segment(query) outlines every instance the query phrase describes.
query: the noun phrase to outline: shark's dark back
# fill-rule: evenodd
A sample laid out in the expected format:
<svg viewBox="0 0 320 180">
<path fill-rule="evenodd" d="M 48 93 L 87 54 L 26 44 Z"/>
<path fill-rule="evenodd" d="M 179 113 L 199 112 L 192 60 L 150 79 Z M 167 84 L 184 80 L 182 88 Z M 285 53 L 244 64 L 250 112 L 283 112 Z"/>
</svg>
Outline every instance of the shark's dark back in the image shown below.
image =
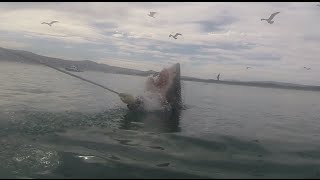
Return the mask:
<svg viewBox="0 0 320 180">
<path fill-rule="evenodd" d="M 166 98 L 168 102 L 174 110 L 181 109 L 182 107 L 181 90 L 181 79 L 180 64 L 178 63 L 175 65 L 176 69 L 176 75 L 173 79 L 173 82 L 166 95 Z"/>
</svg>

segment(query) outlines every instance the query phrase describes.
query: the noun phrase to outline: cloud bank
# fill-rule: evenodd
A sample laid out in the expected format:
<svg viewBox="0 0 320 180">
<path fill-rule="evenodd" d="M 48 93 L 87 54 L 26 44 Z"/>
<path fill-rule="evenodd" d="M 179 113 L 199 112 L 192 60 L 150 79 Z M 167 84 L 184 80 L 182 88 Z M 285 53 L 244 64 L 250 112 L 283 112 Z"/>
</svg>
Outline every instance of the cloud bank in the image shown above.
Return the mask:
<svg viewBox="0 0 320 180">
<path fill-rule="evenodd" d="M 15 2 L 0 2 L 0 46 L 31 51 L 38 54 L 76 60 L 90 60 L 107 64 L 143 70 L 159 70 L 164 66 L 180 62 L 183 75 L 214 79 L 218 73 L 221 73 L 221 79 L 230 79 L 248 81 L 254 80 L 265 81 L 280 81 L 307 84 L 320 85 L 320 50 L 320 23 L 315 21 L 320 15 L 320 8 L 311 2 L 259 2 L 255 3 L 235 2 L 208 2 L 190 3 L 166 2 L 148 3 L 136 2 L 131 3 L 117 2 L 83 2 L 79 3 L 69 2 L 27 3 Z M 269 17 L 272 12 L 281 11 L 275 18 L 275 23 L 271 25 L 259 19 Z M 40 22 L 58 20 L 60 22 L 50 27 Z M 168 34 L 177 32 L 184 34 L 176 39 L 170 38 Z M 147 15 L 150 11 L 158 12 L 153 19 Z M 304 66 L 311 67 L 310 71 L 305 71 Z M 246 70 L 247 65 L 253 68 Z"/>
</svg>

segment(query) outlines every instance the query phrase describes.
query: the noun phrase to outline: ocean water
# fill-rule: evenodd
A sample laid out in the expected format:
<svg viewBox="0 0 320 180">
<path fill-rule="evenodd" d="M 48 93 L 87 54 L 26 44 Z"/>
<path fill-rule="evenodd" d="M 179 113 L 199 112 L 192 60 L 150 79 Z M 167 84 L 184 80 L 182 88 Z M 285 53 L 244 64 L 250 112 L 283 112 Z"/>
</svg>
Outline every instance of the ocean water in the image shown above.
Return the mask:
<svg viewBox="0 0 320 180">
<path fill-rule="evenodd" d="M 129 111 L 116 95 L 95 86 L 43 66 L 0 62 L 0 178 L 320 178 L 320 93 L 316 92 L 239 86 L 190 82 L 182 82 L 182 93 L 185 109 L 171 114 L 157 113 L 134 113 Z M 121 92 L 125 92 L 137 95 L 142 92 L 145 78 L 141 77 L 93 72 L 81 72 L 76 74 Z"/>
</svg>

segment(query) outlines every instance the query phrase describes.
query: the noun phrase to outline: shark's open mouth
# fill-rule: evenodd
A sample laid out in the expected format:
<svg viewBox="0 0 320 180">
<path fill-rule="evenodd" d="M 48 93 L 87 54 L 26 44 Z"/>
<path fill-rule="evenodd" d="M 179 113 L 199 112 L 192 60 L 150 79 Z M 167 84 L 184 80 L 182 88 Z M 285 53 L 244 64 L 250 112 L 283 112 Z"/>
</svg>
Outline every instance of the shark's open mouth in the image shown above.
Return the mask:
<svg viewBox="0 0 320 180">
<path fill-rule="evenodd" d="M 180 64 L 178 63 L 166 68 L 165 68 L 159 73 L 151 79 L 148 79 L 147 82 L 146 88 L 149 90 L 153 91 L 157 91 L 163 96 L 173 109 L 181 108 L 181 92 L 180 71 Z"/>
<path fill-rule="evenodd" d="M 164 109 L 177 110 L 182 109 L 181 96 L 180 70 L 180 64 L 178 63 L 162 70 L 162 71 L 147 78 L 145 86 L 145 92 L 142 96 L 138 96 L 135 100 L 132 98 L 128 98 L 129 96 L 122 94 L 122 98 L 125 103 L 127 103 L 127 107 L 132 110 L 138 110 L 151 111 Z"/>
</svg>

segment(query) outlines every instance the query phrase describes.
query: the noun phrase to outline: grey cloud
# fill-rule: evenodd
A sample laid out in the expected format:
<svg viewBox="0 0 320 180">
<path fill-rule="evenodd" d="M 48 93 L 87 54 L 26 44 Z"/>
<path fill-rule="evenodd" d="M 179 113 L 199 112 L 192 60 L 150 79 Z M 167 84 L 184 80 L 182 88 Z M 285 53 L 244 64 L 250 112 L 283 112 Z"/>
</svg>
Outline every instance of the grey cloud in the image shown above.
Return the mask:
<svg viewBox="0 0 320 180">
<path fill-rule="evenodd" d="M 260 53 L 258 54 L 249 54 L 245 56 L 248 60 L 261 61 L 280 61 L 281 59 L 281 55 L 270 53 Z"/>
<path fill-rule="evenodd" d="M 223 15 L 217 17 L 212 20 L 198 21 L 194 21 L 190 22 L 193 23 L 199 24 L 204 32 L 210 32 L 215 31 L 213 32 L 221 31 L 225 30 L 225 26 L 233 23 L 238 21 L 239 19 L 235 17 Z"/>
<path fill-rule="evenodd" d="M 230 68 L 244 65 L 270 67 L 270 72 L 283 71 L 289 79 L 295 76 L 295 72 L 285 71 L 290 67 L 297 68 L 305 63 L 312 64 L 320 69 L 319 58 L 319 48 L 320 38 L 317 34 L 320 30 L 320 24 L 312 22 L 315 15 L 319 13 L 312 3 L 297 2 L 287 3 L 283 2 L 239 3 L 211 3 L 145 2 L 124 3 L 104 2 L 89 2 L 75 3 L 71 2 L 25 3 L 10 3 L 2 2 L 0 6 L 0 19 L 2 44 L 13 42 L 28 44 L 28 49 L 40 54 L 62 57 L 72 57 L 77 60 L 85 57 L 91 60 L 100 59 L 114 59 L 121 58 L 135 64 L 136 68 L 146 62 L 161 65 L 165 62 L 183 61 L 191 74 L 195 72 L 204 77 L 212 72 L 212 68 L 225 68 L 226 73 L 231 72 L 235 74 Z M 49 29 L 31 21 L 33 18 L 40 21 L 58 17 L 64 22 L 53 28 Z M 276 23 L 272 25 L 261 23 L 260 18 L 276 10 L 282 11 Z M 172 31 L 180 31 L 185 36 L 176 40 L 167 38 Z M 159 11 L 159 16 L 154 19 L 148 18 L 147 11 Z M 115 29 L 124 32 L 123 37 L 112 37 Z M 214 36 L 206 36 L 206 32 L 224 31 Z M 310 76 L 310 80 L 320 75 L 318 72 L 314 72 L 314 76 Z M 70 44 L 75 48 L 60 50 Z M 276 78 L 270 73 L 265 78 Z M 30 31 L 38 34 L 25 33 L 21 31 Z M 26 34 L 33 37 L 22 38 Z M 79 37 L 66 37 L 69 35 L 74 35 Z M 254 74 L 257 78 L 262 76 L 258 74 Z M 92 51 L 96 49 L 101 49 L 101 51 Z"/>
<path fill-rule="evenodd" d="M 303 40 L 310 41 L 314 41 L 320 43 L 320 34 L 315 35 L 311 34 L 306 34 L 303 36 Z"/>
</svg>

